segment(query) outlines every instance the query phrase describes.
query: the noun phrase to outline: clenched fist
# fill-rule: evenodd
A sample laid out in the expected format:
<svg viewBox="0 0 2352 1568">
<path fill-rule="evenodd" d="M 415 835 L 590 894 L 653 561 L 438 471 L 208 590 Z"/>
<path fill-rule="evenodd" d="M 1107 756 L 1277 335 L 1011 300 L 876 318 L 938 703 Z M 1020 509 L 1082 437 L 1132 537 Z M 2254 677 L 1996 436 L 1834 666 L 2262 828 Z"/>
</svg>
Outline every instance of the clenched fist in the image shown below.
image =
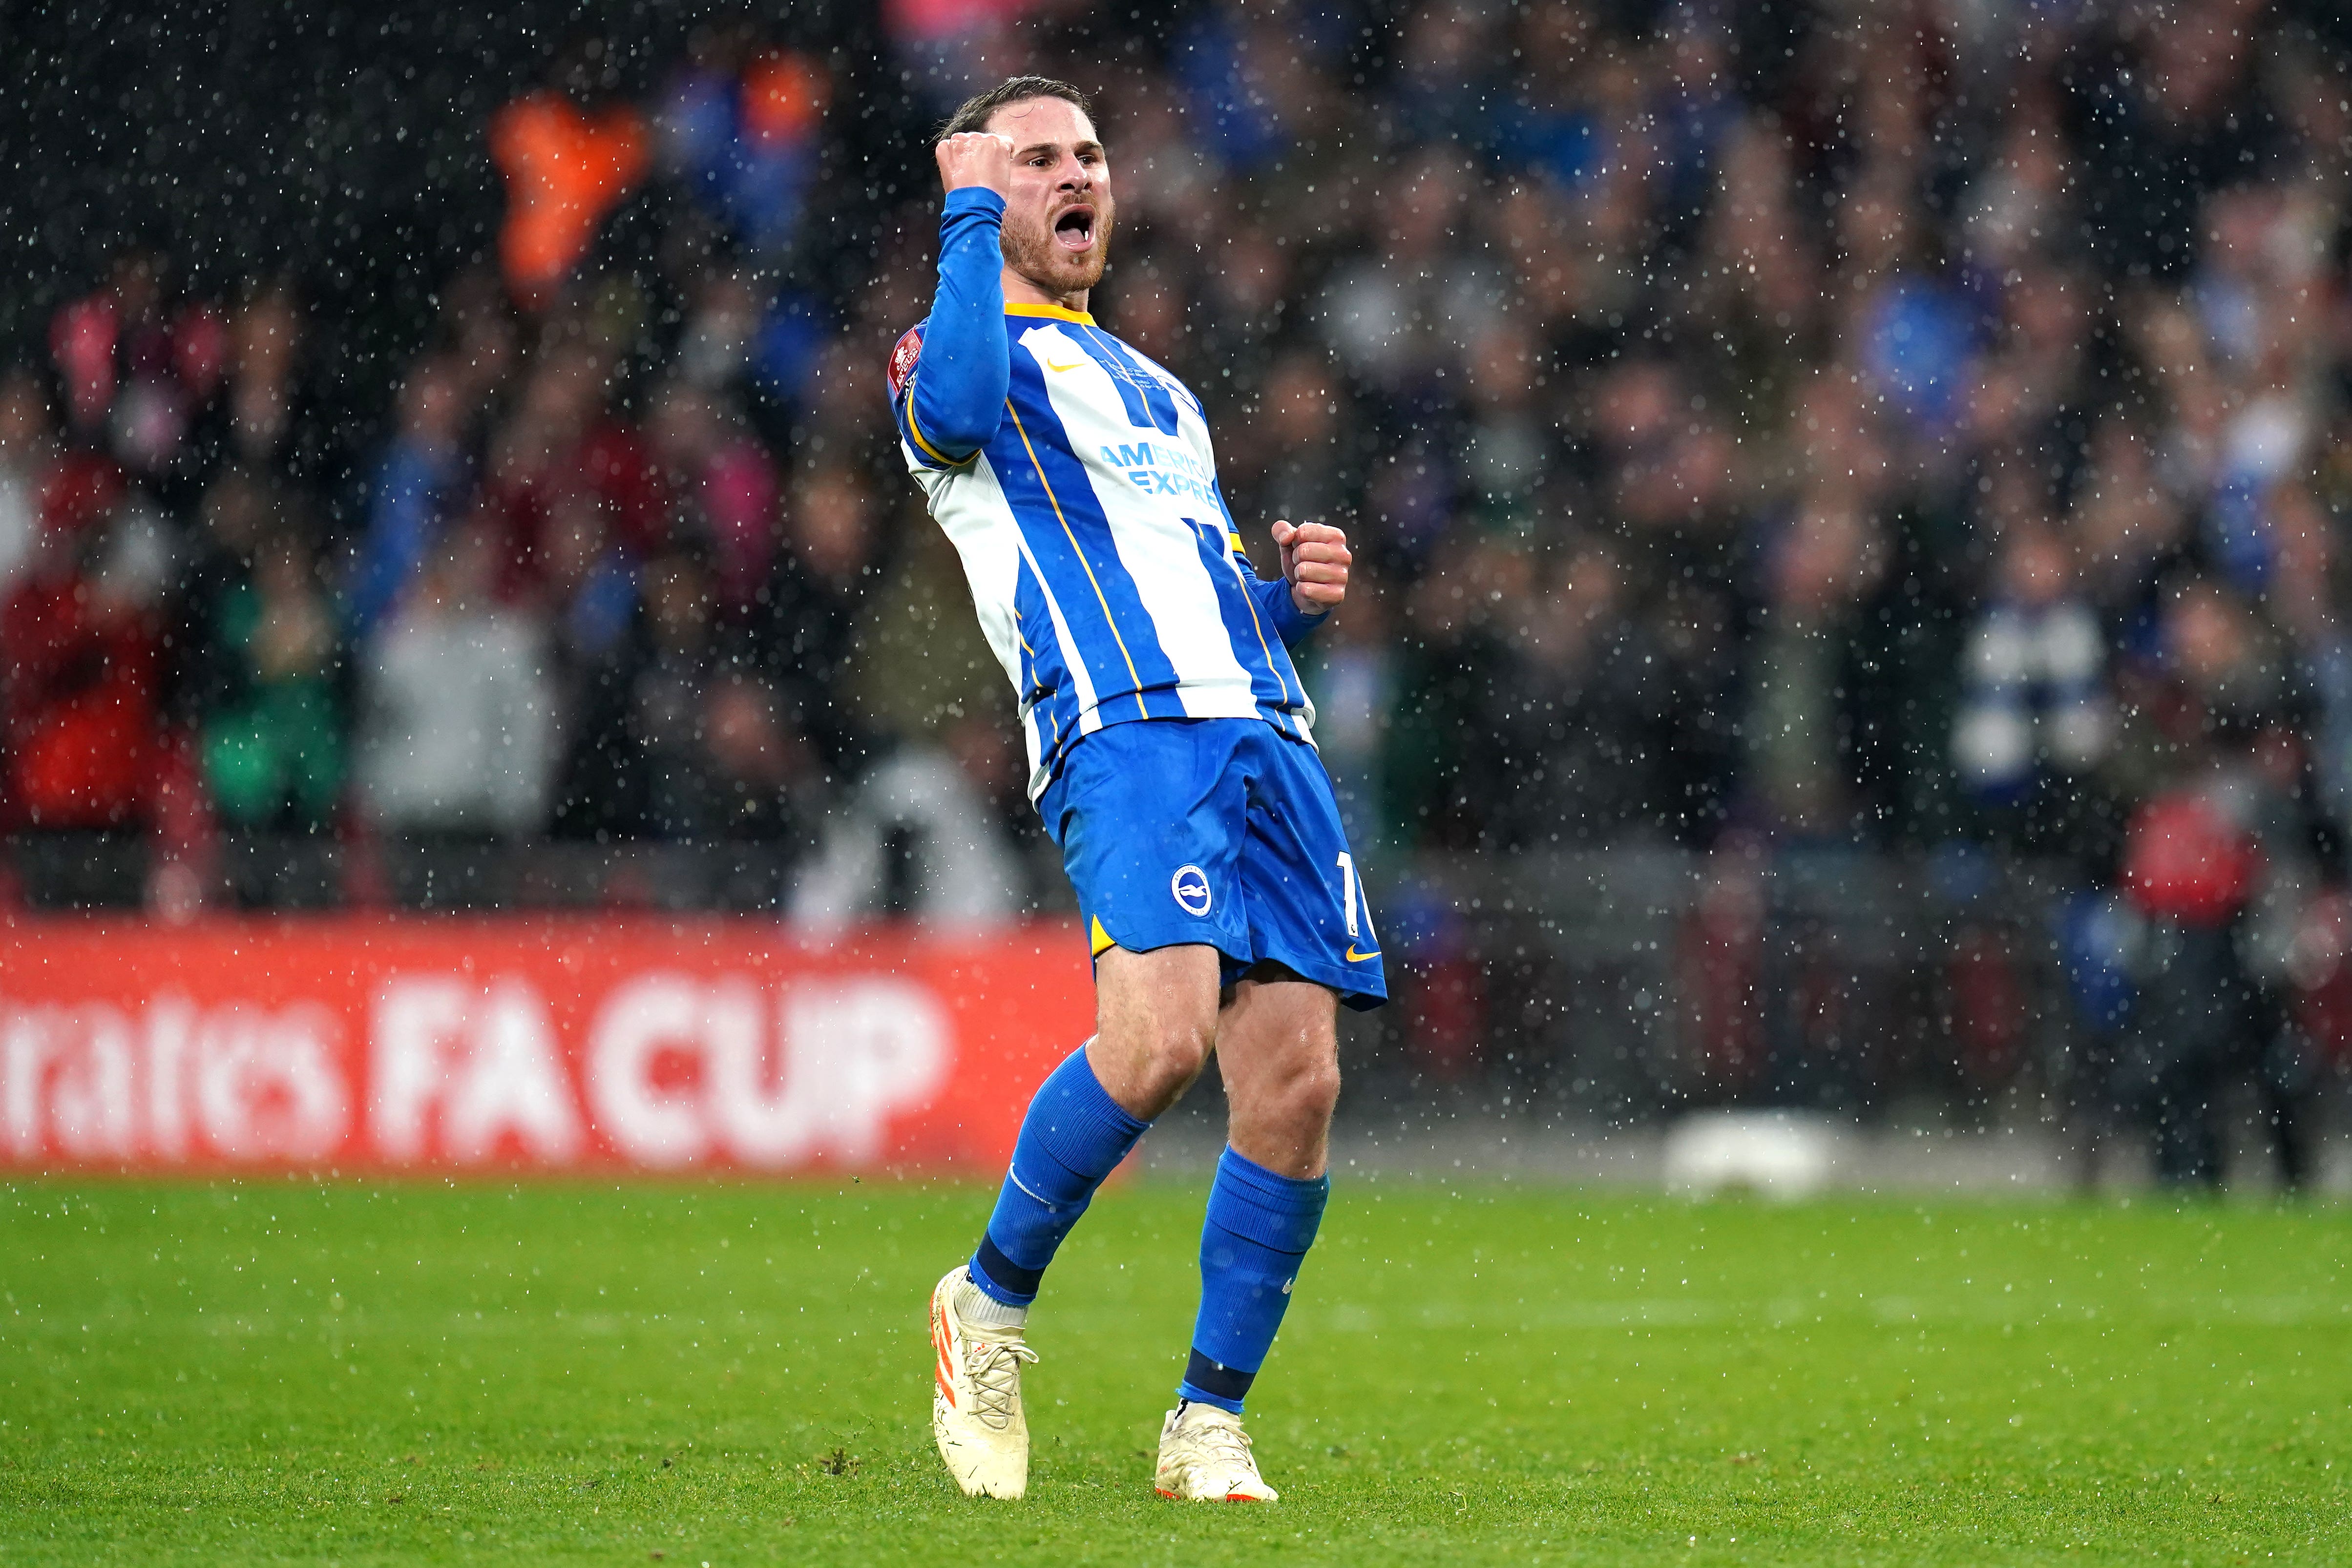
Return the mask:
<svg viewBox="0 0 2352 1568">
<path fill-rule="evenodd" d="M 1291 587 L 1292 598 L 1303 615 L 1320 615 L 1339 605 L 1346 595 L 1351 556 L 1343 531 L 1330 525 L 1313 523 L 1295 527 L 1286 520 L 1276 520 L 1272 526 L 1272 536 L 1280 551 L 1283 575 Z"/>
<path fill-rule="evenodd" d="M 986 131 L 960 132 L 937 143 L 935 153 L 945 192 L 970 187 L 987 188 L 1003 196 L 1009 193 L 1013 144 L 1007 137 Z"/>
</svg>

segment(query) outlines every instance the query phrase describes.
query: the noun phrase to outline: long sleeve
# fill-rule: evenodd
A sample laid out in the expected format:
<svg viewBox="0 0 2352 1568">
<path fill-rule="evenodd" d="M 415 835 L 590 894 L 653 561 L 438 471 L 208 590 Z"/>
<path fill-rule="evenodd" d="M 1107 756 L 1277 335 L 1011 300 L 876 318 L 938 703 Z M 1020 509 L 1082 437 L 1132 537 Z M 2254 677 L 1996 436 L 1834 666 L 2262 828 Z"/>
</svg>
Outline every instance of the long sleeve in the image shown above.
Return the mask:
<svg viewBox="0 0 2352 1568">
<path fill-rule="evenodd" d="M 1298 610 L 1289 583 L 1279 576 L 1270 581 L 1258 579 L 1244 557 L 1244 571 L 1249 579 L 1249 591 L 1267 625 L 1276 631 L 1286 647 L 1296 649 L 1328 620 L 1329 611 L 1310 616 Z"/>
<path fill-rule="evenodd" d="M 938 293 L 894 399 L 898 418 L 919 453 L 939 467 L 953 467 L 968 460 L 993 438 L 1001 422 L 1010 382 L 1010 354 L 1001 276 L 1003 198 L 984 188 L 966 187 L 949 193 L 942 208 Z"/>
<path fill-rule="evenodd" d="M 1328 610 L 1310 616 L 1298 609 L 1287 580 L 1279 575 L 1270 580 L 1260 578 L 1242 544 L 1240 532 L 1223 497 L 1221 486 L 1216 488 L 1215 498 L 1218 510 L 1234 542 L 1234 554 L 1262 622 L 1273 629 L 1286 648 L 1297 649 L 1329 619 Z"/>
</svg>

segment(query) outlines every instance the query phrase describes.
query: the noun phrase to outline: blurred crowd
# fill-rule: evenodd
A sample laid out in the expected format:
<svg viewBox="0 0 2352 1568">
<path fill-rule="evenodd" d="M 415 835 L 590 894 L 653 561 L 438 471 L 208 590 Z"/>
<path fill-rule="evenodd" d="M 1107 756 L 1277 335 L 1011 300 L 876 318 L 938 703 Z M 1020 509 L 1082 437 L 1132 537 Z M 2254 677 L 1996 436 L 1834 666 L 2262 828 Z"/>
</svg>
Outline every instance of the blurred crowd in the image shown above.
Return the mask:
<svg viewBox="0 0 2352 1568">
<path fill-rule="evenodd" d="M 1020 761 L 994 708 L 957 712 L 977 669 L 934 680 L 903 593 L 879 591 L 908 541 L 901 485 L 877 459 L 887 413 L 875 400 L 859 335 L 828 296 L 784 283 L 818 167 L 832 86 L 822 62 L 736 20 L 700 28 L 650 102 L 618 95 L 602 39 L 586 34 L 483 128 L 507 200 L 494 256 L 450 270 L 377 423 L 352 441 L 312 412 L 301 279 L 263 277 L 229 300 L 175 290 L 168 256 L 133 248 L 54 318 L 44 361 L 10 370 L 0 391 L 0 659 L 7 668 L 0 826 L 20 837 L 125 838 L 154 850 L 159 899 L 215 896 L 221 842 L 310 838 L 351 848 L 342 898 L 369 901 L 370 845 L 406 841 L 487 851 L 524 842 L 757 844 L 794 874 L 770 890 L 813 920 L 846 919 L 919 888 L 939 911 L 982 920 L 1016 914 L 1027 899 Z M 933 846 L 913 872 L 825 835 L 828 821 L 875 834 Z M 275 903 L 268 878 L 230 893 Z"/>
<path fill-rule="evenodd" d="M 927 309 L 936 231 L 925 130 L 972 86 L 1030 68 L 1098 89 L 1120 223 L 1096 314 L 1202 393 L 1232 511 L 1255 543 L 1274 517 L 1342 521 L 1359 550 L 1350 605 L 1314 655 L 1320 741 L 1369 857 L 1623 847 L 2000 852 L 2044 862 L 2093 899 L 2068 931 L 2083 973 L 2119 965 L 2116 915 L 2193 934 L 2239 929 L 2265 901 L 2323 904 L 2351 808 L 2352 76 L 2296 10 L 2245 0 L 2153 6 L 1918 1 L 1791 15 L 1775 7 L 1437 0 L 1399 7 L 1210 0 L 1132 37 L 1077 9 L 909 3 L 888 8 L 907 168 L 862 277 L 796 270 L 851 101 L 824 57 L 750 20 L 705 25 L 650 94 L 628 94 L 590 36 L 482 126 L 508 199 L 495 257 L 453 269 L 375 430 L 337 446 L 308 417 L 302 280 L 263 277 L 231 300 L 180 292 L 163 254 L 125 253 L 0 386 L 0 809 L 10 829 L 138 831 L 184 858 L 225 832 L 772 844 L 795 869 L 780 896 L 816 920 L 869 911 L 893 880 L 977 919 L 1056 896 L 1024 814 L 1002 680 L 975 637 L 955 565 L 903 477 L 882 401 L 887 345 Z M 2201 992 L 2254 998 L 2316 938 L 2291 917 L 2268 948 L 2234 939 Z M 950 846 L 909 874 L 908 843 Z"/>
</svg>

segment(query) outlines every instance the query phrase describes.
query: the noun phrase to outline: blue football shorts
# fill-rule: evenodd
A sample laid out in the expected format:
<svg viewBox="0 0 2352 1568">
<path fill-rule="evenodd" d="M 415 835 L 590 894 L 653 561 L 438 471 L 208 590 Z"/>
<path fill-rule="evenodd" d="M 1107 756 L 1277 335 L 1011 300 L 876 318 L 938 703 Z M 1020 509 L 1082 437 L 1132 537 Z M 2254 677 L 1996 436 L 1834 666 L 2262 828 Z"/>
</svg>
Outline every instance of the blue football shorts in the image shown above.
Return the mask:
<svg viewBox="0 0 2352 1568">
<path fill-rule="evenodd" d="M 1137 720 L 1108 726 L 1076 741 L 1038 803 L 1046 831 L 1059 845 L 1097 957 L 1112 945 L 1138 952 L 1186 944 L 1211 945 L 1223 955 L 1223 982 L 1231 984 L 1254 964 L 1271 961 L 1333 989 L 1350 1007 L 1368 1010 L 1388 998 L 1378 940 L 1328 778 L 1314 748 L 1255 718 Z"/>
</svg>

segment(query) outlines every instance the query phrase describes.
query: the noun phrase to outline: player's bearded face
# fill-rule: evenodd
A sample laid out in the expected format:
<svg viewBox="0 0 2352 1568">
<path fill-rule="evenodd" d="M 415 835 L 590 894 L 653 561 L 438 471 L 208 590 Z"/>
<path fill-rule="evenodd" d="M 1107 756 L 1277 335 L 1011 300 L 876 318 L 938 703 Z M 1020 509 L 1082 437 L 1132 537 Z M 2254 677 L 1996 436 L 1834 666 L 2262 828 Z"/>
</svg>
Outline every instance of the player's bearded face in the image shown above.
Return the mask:
<svg viewBox="0 0 2352 1568">
<path fill-rule="evenodd" d="M 1065 296 L 1093 288 L 1103 277 L 1115 216 L 1106 160 L 1088 119 L 1074 106 L 1060 99 L 1039 99 L 1006 106 L 993 116 L 989 129 L 1012 139 L 1015 149 L 1003 233 L 1003 254 L 1010 267 L 1048 294 Z"/>
</svg>

